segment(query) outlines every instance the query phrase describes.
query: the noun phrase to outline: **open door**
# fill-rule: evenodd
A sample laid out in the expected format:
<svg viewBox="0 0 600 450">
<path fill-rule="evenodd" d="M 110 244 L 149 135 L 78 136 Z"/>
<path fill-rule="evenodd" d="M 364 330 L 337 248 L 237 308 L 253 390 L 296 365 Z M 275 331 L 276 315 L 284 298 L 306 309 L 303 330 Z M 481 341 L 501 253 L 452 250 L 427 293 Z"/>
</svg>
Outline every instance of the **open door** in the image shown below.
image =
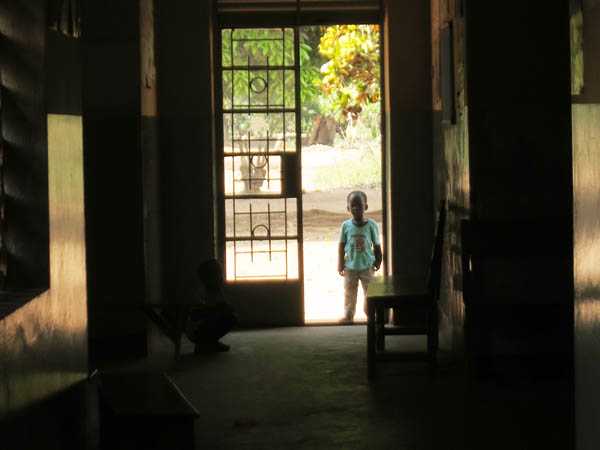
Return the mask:
<svg viewBox="0 0 600 450">
<path fill-rule="evenodd" d="M 218 172 L 221 176 L 219 194 L 220 209 L 219 244 L 220 255 L 225 264 L 227 294 L 239 315 L 243 325 L 295 325 L 303 323 L 304 317 L 302 298 L 302 203 L 300 181 L 300 137 L 299 62 L 297 44 L 297 28 L 222 28 L 219 34 L 217 66 L 217 93 L 220 151 Z"/>
</svg>

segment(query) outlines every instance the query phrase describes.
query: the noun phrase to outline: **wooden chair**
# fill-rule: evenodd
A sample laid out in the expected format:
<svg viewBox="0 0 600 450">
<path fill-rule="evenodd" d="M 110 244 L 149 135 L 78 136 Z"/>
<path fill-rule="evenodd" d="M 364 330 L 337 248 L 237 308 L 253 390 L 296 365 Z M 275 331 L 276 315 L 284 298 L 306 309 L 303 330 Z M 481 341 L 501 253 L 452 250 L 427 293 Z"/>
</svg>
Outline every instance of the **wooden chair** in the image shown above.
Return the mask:
<svg viewBox="0 0 600 450">
<path fill-rule="evenodd" d="M 187 321 L 191 310 L 196 305 L 188 304 L 145 304 L 144 311 L 149 317 L 169 339 L 174 345 L 174 357 L 176 361 L 179 360 L 181 352 L 181 343 Z"/>
<path fill-rule="evenodd" d="M 371 380 L 376 374 L 376 363 L 391 360 L 423 360 L 428 361 L 431 367 L 435 367 L 438 344 L 438 318 L 437 301 L 439 297 L 442 261 L 442 252 L 446 214 L 445 201 L 442 201 L 438 213 L 434 243 L 426 283 L 419 287 L 407 286 L 392 276 L 385 277 L 370 284 L 367 295 L 367 348 L 368 376 Z M 391 335 L 427 335 L 427 351 L 415 353 L 390 353 L 385 351 L 385 337 Z M 426 317 L 423 326 L 393 326 L 385 323 L 386 310 L 393 308 L 399 315 L 403 312 L 416 313 L 421 313 Z"/>
<path fill-rule="evenodd" d="M 167 303 L 163 304 L 146 304 L 144 310 L 149 317 L 174 344 L 174 356 L 176 361 L 179 360 L 181 352 L 181 343 L 186 325 L 193 310 L 198 307 L 197 303 Z M 222 267 L 218 261 L 214 259 L 210 259 L 200 264 L 197 270 L 197 274 L 200 282 L 204 285 L 206 292 L 212 295 L 222 295 L 223 280 L 224 280 Z"/>
</svg>

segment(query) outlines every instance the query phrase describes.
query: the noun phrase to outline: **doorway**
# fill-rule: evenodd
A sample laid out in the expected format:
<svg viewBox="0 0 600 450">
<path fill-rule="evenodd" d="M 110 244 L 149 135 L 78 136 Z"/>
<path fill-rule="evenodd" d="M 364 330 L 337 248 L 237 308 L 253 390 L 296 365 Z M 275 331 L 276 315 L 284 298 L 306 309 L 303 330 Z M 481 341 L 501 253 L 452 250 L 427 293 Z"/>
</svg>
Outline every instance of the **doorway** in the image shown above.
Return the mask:
<svg viewBox="0 0 600 450">
<path fill-rule="evenodd" d="M 348 218 L 345 208 L 347 192 L 358 189 L 365 191 L 369 198 L 369 216 L 381 224 L 381 121 L 379 65 L 379 27 L 375 25 L 338 25 L 334 26 L 270 28 L 222 28 L 219 35 L 217 91 L 219 117 L 218 132 L 220 155 L 217 161 L 221 186 L 218 196 L 220 214 L 218 230 L 220 256 L 225 262 L 227 289 L 244 323 L 258 325 L 288 325 L 332 321 L 340 317 L 343 306 L 342 280 L 336 269 L 338 232 L 342 221 Z M 347 62 L 361 70 L 341 76 L 332 69 L 339 41 L 355 47 L 355 54 L 349 53 Z M 357 320 L 364 319 L 361 296 L 357 309 Z"/>
<path fill-rule="evenodd" d="M 299 34 L 301 52 L 302 148 L 302 175 L 304 290 L 305 323 L 331 323 L 344 316 L 343 278 L 337 273 L 338 246 L 341 223 L 350 217 L 346 209 L 346 197 L 350 191 L 360 190 L 366 193 L 368 201 L 367 216 L 382 226 L 382 173 L 380 39 L 379 25 L 301 26 Z M 363 310 L 363 292 L 359 289 L 355 320 L 359 322 L 367 320 Z"/>
</svg>

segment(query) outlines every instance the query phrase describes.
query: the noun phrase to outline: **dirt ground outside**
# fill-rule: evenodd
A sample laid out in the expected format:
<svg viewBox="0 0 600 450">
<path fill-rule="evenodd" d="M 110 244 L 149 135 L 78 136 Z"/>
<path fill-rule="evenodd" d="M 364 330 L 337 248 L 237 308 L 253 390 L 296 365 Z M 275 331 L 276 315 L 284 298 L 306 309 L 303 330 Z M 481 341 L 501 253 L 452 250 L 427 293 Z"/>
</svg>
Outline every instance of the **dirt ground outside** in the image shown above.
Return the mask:
<svg viewBox="0 0 600 450">
<path fill-rule="evenodd" d="M 346 209 L 346 197 L 350 190 L 341 188 L 325 192 L 319 191 L 304 193 L 303 198 L 303 210 L 304 242 L 312 241 L 338 240 L 341 223 L 351 217 Z M 381 230 L 382 218 L 382 209 L 381 189 L 360 189 L 367 194 L 369 207 L 366 216 L 376 221 L 379 225 Z"/>
</svg>

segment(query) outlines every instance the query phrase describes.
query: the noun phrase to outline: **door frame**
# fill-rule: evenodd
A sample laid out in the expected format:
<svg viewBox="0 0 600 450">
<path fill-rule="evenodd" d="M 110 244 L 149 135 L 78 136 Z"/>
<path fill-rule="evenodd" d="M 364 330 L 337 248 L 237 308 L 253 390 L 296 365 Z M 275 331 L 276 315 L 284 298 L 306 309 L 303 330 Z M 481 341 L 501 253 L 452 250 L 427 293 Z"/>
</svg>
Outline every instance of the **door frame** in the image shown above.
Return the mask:
<svg viewBox="0 0 600 450">
<path fill-rule="evenodd" d="M 304 269 L 302 187 L 302 165 L 301 120 L 296 120 L 296 150 L 298 159 L 297 172 L 300 193 L 297 198 L 298 230 L 298 283 L 263 281 L 258 292 L 261 303 L 244 298 L 250 284 L 257 288 L 255 281 L 237 281 L 233 283 L 226 282 L 226 290 L 233 305 L 242 317 L 241 326 L 268 326 L 305 325 L 304 310 Z M 311 23 L 292 23 L 282 18 L 248 17 L 244 18 L 242 23 L 220 23 L 215 9 L 213 7 L 211 29 L 212 65 L 211 63 L 214 121 L 213 183 L 214 201 L 214 232 L 215 254 L 222 263 L 226 262 L 226 251 L 225 228 L 226 224 L 223 137 L 222 78 L 222 59 L 221 44 L 222 30 L 229 28 L 294 28 L 294 51 L 297 69 L 296 74 L 296 103 L 301 111 L 300 88 L 300 70 L 298 38 L 300 26 L 342 24 L 338 21 Z M 389 162 L 387 152 L 387 127 L 385 61 L 386 52 L 384 35 L 386 24 L 383 13 L 377 22 L 356 20 L 355 23 L 370 23 L 379 25 L 381 90 L 380 100 L 381 116 L 382 215 L 381 229 L 384 243 L 389 235 L 388 191 L 386 169 Z M 295 308 L 289 308 L 290 304 L 275 301 L 282 289 L 297 289 L 299 299 Z M 389 252 L 384 252 L 383 274 L 388 275 L 391 259 Z M 263 314 L 256 314 L 256 306 L 263 310 Z M 264 314 L 264 311 L 271 311 L 271 315 Z M 348 24 L 354 21 L 343 21 Z"/>
</svg>

